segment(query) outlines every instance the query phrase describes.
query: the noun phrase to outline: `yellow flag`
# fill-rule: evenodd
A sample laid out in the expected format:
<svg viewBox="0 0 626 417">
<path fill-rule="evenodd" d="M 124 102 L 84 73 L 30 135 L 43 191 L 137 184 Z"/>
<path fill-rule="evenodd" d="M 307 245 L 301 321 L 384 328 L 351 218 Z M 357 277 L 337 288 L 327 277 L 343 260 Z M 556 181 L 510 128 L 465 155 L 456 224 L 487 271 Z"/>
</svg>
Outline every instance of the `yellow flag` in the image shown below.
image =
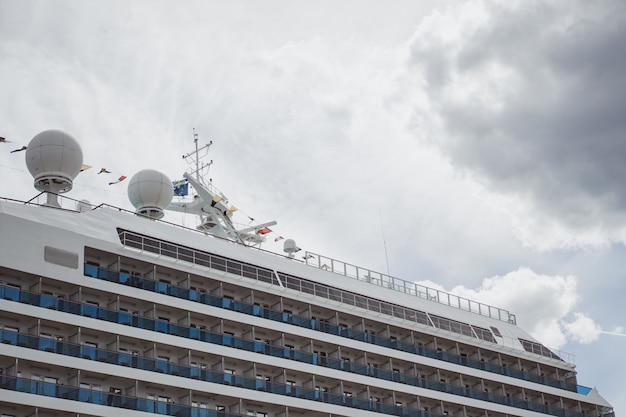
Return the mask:
<svg viewBox="0 0 626 417">
<path fill-rule="evenodd" d="M 226 212 L 226 215 L 229 215 L 233 213 L 238 210 L 235 206 L 231 206 Z"/>
<path fill-rule="evenodd" d="M 82 164 L 80 172 L 82 172 L 86 170 L 91 168 L 93 166 L 85 165 L 87 164 Z"/>
</svg>

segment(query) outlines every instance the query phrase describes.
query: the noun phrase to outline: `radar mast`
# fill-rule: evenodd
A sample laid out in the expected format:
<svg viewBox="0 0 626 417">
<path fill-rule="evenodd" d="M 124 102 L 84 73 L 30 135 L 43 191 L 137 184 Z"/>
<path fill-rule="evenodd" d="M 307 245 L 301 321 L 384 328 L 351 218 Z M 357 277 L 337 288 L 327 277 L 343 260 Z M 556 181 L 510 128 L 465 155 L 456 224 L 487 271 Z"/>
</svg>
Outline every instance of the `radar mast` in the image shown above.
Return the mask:
<svg viewBox="0 0 626 417">
<path fill-rule="evenodd" d="M 195 151 L 182 156 L 184 160 L 185 159 L 188 164 L 195 164 L 195 170 L 188 170 L 192 175 L 196 174 L 195 175 L 197 182 L 206 186 L 210 186 L 204 182 L 203 176 L 207 174 L 210 167 L 213 163 L 213 160 L 211 160 L 207 163 L 201 162 L 201 159 L 207 156 L 210 148 L 214 141 L 211 141 L 200 148 L 198 148 L 198 132 L 197 134 L 194 127 L 193 132 Z M 203 154 L 199 155 L 202 150 Z"/>
<path fill-rule="evenodd" d="M 194 129 L 194 139 L 195 151 L 182 156 L 191 166 L 183 175 L 196 193 L 191 201 L 178 201 L 170 203 L 165 209 L 195 215 L 201 220 L 196 229 L 208 234 L 240 243 L 253 246 L 258 246 L 265 241 L 265 237 L 257 232 L 269 226 L 276 225 L 276 220 L 253 226 L 239 227 L 232 219 L 233 214 L 236 210 L 229 202 L 228 198 L 214 186 L 210 178 L 207 183 L 205 178 L 213 161 L 206 163 L 202 160 L 207 157 L 213 140 L 199 148 L 198 135 Z"/>
</svg>

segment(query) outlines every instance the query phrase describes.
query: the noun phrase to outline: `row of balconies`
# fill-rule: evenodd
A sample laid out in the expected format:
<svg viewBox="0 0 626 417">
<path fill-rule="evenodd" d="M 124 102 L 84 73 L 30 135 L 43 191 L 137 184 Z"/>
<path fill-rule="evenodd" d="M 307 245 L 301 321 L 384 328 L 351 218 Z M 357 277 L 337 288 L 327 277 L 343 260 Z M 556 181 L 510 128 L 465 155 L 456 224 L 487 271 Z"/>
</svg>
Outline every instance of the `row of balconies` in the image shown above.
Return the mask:
<svg viewBox="0 0 626 417">
<path fill-rule="evenodd" d="M 212 321 L 207 320 L 205 316 L 192 317 L 189 312 L 187 316 L 173 321 L 188 326 L 193 329 L 206 330 L 249 340 L 264 340 L 275 345 L 292 349 L 296 346 L 306 352 L 318 352 L 324 356 L 358 364 L 370 364 L 374 367 L 389 370 L 398 369 L 411 370 L 412 363 L 407 363 L 399 360 L 386 357 L 378 357 L 372 353 L 354 357 L 342 353 L 342 346 L 325 346 L 319 342 L 312 339 L 299 338 L 294 335 L 288 335 L 264 328 L 259 329 L 238 322 Z M 142 322 L 144 327 L 152 328 L 165 333 L 169 332 L 168 328 L 173 326 L 177 328 L 177 333 L 181 333 L 178 324 L 170 325 L 171 317 L 167 315 L 172 311 L 160 311 L 158 306 L 154 305 L 145 311 L 135 310 L 135 314 L 114 315 L 113 321 L 118 320 L 128 325 L 132 321 Z M 89 291 L 81 291 L 87 302 L 82 315 L 94 317 L 102 314 L 98 312 L 98 303 L 97 298 L 103 294 L 89 294 Z M 444 354 L 442 350 L 438 349 L 433 357 Z M 462 382 L 462 378 L 460 374 L 452 380 Z M 146 316 L 156 317 L 157 320 L 144 320 Z M 124 305 L 130 304 L 121 301 L 117 304 Z M 121 311 L 128 311 L 127 307 L 121 307 Z M 136 303 L 132 303 L 132 307 L 136 308 Z M 437 377 L 436 381 L 441 381 L 441 377 Z M 469 386 L 476 387 L 475 382 Z M 126 321 L 121 319 L 126 315 Z"/>
<path fill-rule="evenodd" d="M 123 377 L 123 372 L 106 374 L 23 359 L 18 360 L 0 355 L 0 365 L 4 373 L 0 377 L 0 389 L 29 393 L 95 404 L 170 415 L 209 417 L 218 416 L 253 415 L 272 417 L 303 416 L 322 417 L 330 414 L 315 411 L 315 406 L 307 410 L 252 399 L 245 393 L 238 397 L 219 395 L 206 390 L 190 389 L 180 385 L 175 386 L 159 384 L 156 380 L 141 380 Z M 255 375 L 239 376 L 236 369 L 224 368 L 224 372 L 219 373 L 214 371 L 199 369 L 197 379 L 223 385 L 276 394 L 386 414 L 411 417 L 438 417 L 447 415 L 459 417 L 505 417 L 501 414 L 445 403 L 431 399 L 406 396 L 402 398 L 389 397 L 386 391 L 367 390 L 359 393 L 355 386 L 346 384 L 341 394 L 337 394 L 337 387 L 325 385 L 329 382 L 320 378 L 312 388 L 298 387 L 294 381 L 288 380 L 284 383 L 271 382 L 260 367 Z M 401 399 L 412 400 L 409 408 L 403 405 Z"/>
<path fill-rule="evenodd" d="M 196 417 L 230 417 L 251 416 L 277 417 L 298 416 L 327 417 L 328 414 L 276 404 L 265 403 L 240 397 L 213 394 L 209 392 L 164 385 L 157 382 L 127 378 L 116 374 L 105 374 L 32 361 L 23 359 L 18 360 L 0 355 L 0 364 L 5 372 L 0 377 L 0 389 L 34 394 L 112 407 L 169 415 Z M 33 415 L 34 406 L 11 403 L 8 396 L 4 396 L 4 405 L 0 401 L 0 406 L 7 415 L 18 417 Z M 68 416 L 64 410 L 38 410 L 39 416 Z M 81 417 L 88 414 L 79 413 Z"/>
<path fill-rule="evenodd" d="M 39 320 L 35 325 L 27 326 L 29 334 L 36 332 L 45 339 L 58 341 L 69 340 L 80 343 L 92 350 L 96 349 L 98 345 L 103 345 L 110 349 L 117 345 L 117 349 L 121 352 L 126 352 L 126 357 L 130 351 L 131 355 L 140 356 L 140 352 L 137 348 L 143 341 L 138 340 L 134 342 L 125 342 L 115 335 L 109 333 L 108 340 L 94 330 L 86 330 L 78 329 L 74 332 L 66 327 L 65 331 L 61 332 L 59 328 L 52 324 L 43 323 Z M 466 376 L 458 374 L 450 374 L 446 381 L 446 375 L 439 370 L 430 369 L 428 375 L 424 374 L 419 374 L 424 380 L 423 385 L 416 385 L 432 389 L 437 389 L 437 386 L 445 387 L 444 391 L 450 387 L 446 386 L 458 378 L 459 386 L 463 386 L 463 378 L 470 383 L 465 383 L 465 388 L 468 392 L 470 397 L 478 398 L 477 393 L 482 395 L 482 391 L 494 393 L 500 388 L 504 393 L 504 387 L 499 387 L 490 382 L 476 379 L 472 381 Z M 374 359 L 382 360 L 372 355 L 368 356 L 366 352 L 362 353 L 359 352 L 361 356 L 352 357 L 343 355 L 349 355 L 349 351 L 341 352 L 340 347 L 337 347 L 337 354 L 343 359 L 334 363 L 341 362 L 367 363 L 367 366 L 362 366 L 359 368 L 352 368 L 352 371 L 367 368 L 367 375 L 374 376 L 385 375 L 385 370 L 378 370 L 379 366 L 383 368 L 391 369 L 392 372 L 386 372 L 387 375 L 400 370 L 401 368 L 393 368 L 394 365 L 402 367 L 403 372 L 409 370 L 412 374 L 425 371 L 422 369 L 418 370 L 414 364 L 412 370 L 407 363 L 402 364 L 398 361 L 393 361 L 387 357 L 387 362 L 368 362 Z M 183 363 L 189 360 L 189 363 L 202 363 L 203 358 L 192 357 L 185 351 L 179 348 L 165 347 L 157 347 L 156 343 L 152 346 L 143 346 L 142 353 L 157 360 L 168 364 L 173 356 L 177 364 Z M 217 324 L 211 325 L 211 330 L 220 332 L 224 337 L 220 343 L 227 344 L 223 341 L 230 339 L 237 340 L 235 332 L 238 332 L 237 336 L 243 335 L 241 323 L 227 322 L 223 320 L 217 320 Z M 85 305 L 87 308 L 85 312 L 93 317 L 97 317 L 102 318 L 93 296 L 98 294 L 89 294 L 85 291 L 77 291 L 87 297 L 90 303 Z M 317 341 L 310 338 L 303 346 L 310 346 L 313 352 L 317 352 L 314 356 L 318 356 L 324 360 L 319 362 L 331 361 L 328 357 L 328 351 L 321 350 L 324 346 L 316 345 Z M 282 334 L 282 340 L 278 340 L 282 348 L 274 351 L 276 355 L 285 356 L 284 352 L 293 349 L 294 345 L 290 345 L 284 342 L 287 341 L 295 343 L 293 338 L 287 340 Z M 366 400 L 369 398 L 385 398 L 378 395 L 370 395 L 369 388 L 365 389 L 361 388 L 357 395 Z M 225 367 L 222 362 L 221 372 L 225 372 L 229 370 L 249 373 L 250 369 L 236 369 L 236 363 L 229 367 Z M 8 322 L 6 325 L 8 329 L 14 330 L 19 328 L 11 326 L 24 318 L 14 318 L 15 323 Z M 307 381 L 303 381 L 301 377 L 294 379 L 300 383 L 298 386 L 312 385 Z M 527 398 L 523 391 L 515 395 L 511 398 Z M 271 330 L 267 329 L 261 329 L 260 335 L 266 337 Z M 386 403 L 399 403 L 394 398 L 386 397 Z M 251 327 L 247 333 L 254 336 L 256 333 L 254 327 Z M 345 391 L 342 384 L 335 384 L 334 388 L 341 386 L 341 392 Z M 162 328 L 163 332 L 168 332 L 166 323 Z M 151 330 L 155 330 L 159 331 L 160 327 L 155 327 L 149 326 Z M 209 360 L 211 364 L 210 369 L 215 369 L 216 365 Z M 256 344 L 262 346 L 265 342 Z M 350 392 L 355 389 L 350 387 Z M 164 320 L 158 320 L 163 324 Z M 178 352 L 172 352 L 178 348 Z M 546 400 L 542 396 L 541 401 Z M 156 307 L 150 310 L 154 311 Z M 264 341 L 269 340 L 261 338 Z M 313 355 L 308 355 L 309 358 Z"/>
</svg>

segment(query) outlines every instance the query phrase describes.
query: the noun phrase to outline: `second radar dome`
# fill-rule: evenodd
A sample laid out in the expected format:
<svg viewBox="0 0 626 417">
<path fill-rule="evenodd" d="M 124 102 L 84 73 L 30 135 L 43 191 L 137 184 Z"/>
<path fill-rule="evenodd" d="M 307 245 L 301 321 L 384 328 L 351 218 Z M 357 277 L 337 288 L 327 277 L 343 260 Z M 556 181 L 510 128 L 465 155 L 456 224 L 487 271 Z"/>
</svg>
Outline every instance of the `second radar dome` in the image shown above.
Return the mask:
<svg viewBox="0 0 626 417">
<path fill-rule="evenodd" d="M 169 178 L 164 174 L 158 171 L 151 169 L 145 169 L 137 173 L 130 179 L 128 187 L 128 196 L 130 201 L 136 209 L 136 213 L 154 219 L 160 219 L 164 215 L 163 210 L 171 201 L 173 197 L 173 186 Z"/>
</svg>

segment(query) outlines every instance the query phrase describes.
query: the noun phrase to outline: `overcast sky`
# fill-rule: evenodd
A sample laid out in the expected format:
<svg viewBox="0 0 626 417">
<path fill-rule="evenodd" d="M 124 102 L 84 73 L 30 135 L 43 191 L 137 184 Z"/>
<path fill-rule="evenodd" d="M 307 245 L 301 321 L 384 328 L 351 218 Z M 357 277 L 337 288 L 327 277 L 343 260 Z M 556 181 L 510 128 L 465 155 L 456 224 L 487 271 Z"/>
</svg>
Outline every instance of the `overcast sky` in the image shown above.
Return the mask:
<svg viewBox="0 0 626 417">
<path fill-rule="evenodd" d="M 53 1 L 0 0 L 0 134 L 12 143 L 0 143 L 1 196 L 28 199 L 36 194 L 24 163 L 24 152 L 11 154 L 43 129 L 60 128 L 73 135 L 83 146 L 84 162 L 95 167 L 80 174 L 69 196 L 131 208 L 125 195 L 127 182 L 109 186 L 107 182 L 146 168 L 159 169 L 174 181 L 188 168 L 181 156 L 193 149 L 192 128 L 199 132 L 201 145 L 212 139 L 210 177 L 239 209 L 240 221 L 279 221 L 264 248 L 279 251 L 274 236 L 293 238 L 305 249 L 409 280 L 420 281 L 513 311 L 520 325 L 548 346 L 576 355 L 580 385 L 595 386 L 619 412 L 626 413 L 626 336 L 626 249 L 626 82 L 626 4 L 623 0 L 365 1 Z M 96 174 L 104 166 L 113 174 Z"/>
</svg>

